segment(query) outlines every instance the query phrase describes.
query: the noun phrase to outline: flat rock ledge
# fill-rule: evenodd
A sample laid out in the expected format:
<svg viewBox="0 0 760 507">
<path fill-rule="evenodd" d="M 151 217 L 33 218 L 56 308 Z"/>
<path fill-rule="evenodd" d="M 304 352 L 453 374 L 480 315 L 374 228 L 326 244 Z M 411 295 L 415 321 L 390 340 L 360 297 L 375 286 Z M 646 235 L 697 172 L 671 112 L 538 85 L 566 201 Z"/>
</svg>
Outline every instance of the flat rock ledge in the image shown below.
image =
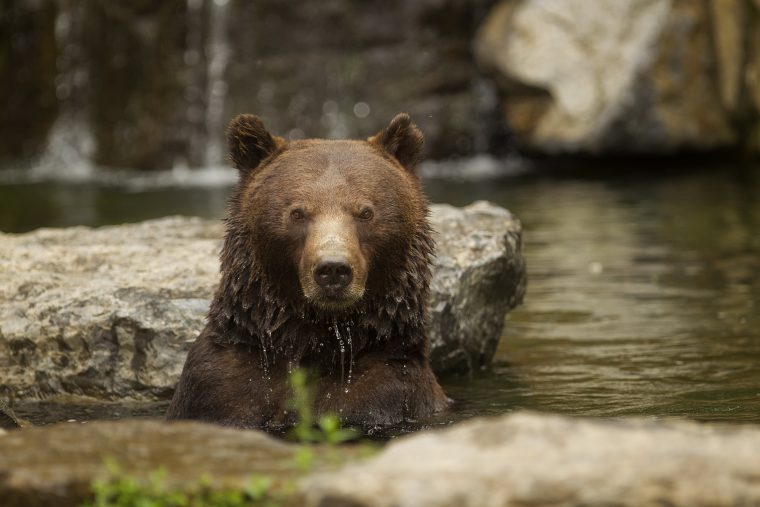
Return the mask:
<svg viewBox="0 0 760 507">
<path fill-rule="evenodd" d="M 165 423 L 154 421 L 127 420 L 114 422 L 68 423 L 11 431 L 0 436 L 0 487 L 0 504 L 4 507 L 73 507 L 81 505 L 91 494 L 91 484 L 95 479 L 106 480 L 110 478 L 106 462 L 117 464 L 120 471 L 115 479 L 128 477 L 147 482 L 151 474 L 162 468 L 166 471 L 165 488 L 193 493 L 205 478 L 214 489 L 243 488 L 252 478 L 265 476 L 278 481 L 291 480 L 301 474 L 294 462 L 296 447 L 274 439 L 258 431 L 245 431 L 192 422 Z"/>
<path fill-rule="evenodd" d="M 23 400 L 62 394 L 84 395 L 104 399 L 168 399 L 180 374 L 187 349 L 205 324 L 205 315 L 218 279 L 218 257 L 224 230 L 219 221 L 180 217 L 170 217 L 136 224 L 96 228 L 43 229 L 22 235 L 0 234 L 0 396 Z M 431 355 L 437 372 L 468 371 L 488 366 L 501 336 L 506 313 L 521 301 L 525 288 L 525 267 L 523 259 L 520 222 L 506 210 L 482 201 L 464 208 L 434 204 L 431 219 L 437 234 L 438 253 L 432 285 Z"/>
<path fill-rule="evenodd" d="M 198 490 L 202 475 L 212 489 L 242 488 L 256 477 L 265 477 L 289 496 L 283 504 L 316 507 L 413 507 L 635 506 L 708 507 L 760 505 L 760 427 L 707 425 L 684 421 L 632 419 L 606 421 L 524 413 L 477 419 L 443 430 L 424 432 L 400 438 L 368 458 L 365 447 L 352 445 L 335 448 L 311 447 L 311 465 L 297 464 L 304 447 L 275 440 L 257 431 L 236 430 L 198 423 L 168 423 L 134 420 L 112 422 L 66 423 L 0 433 L 0 464 L 0 498 L 4 507 L 79 506 L 90 494 L 92 480 L 107 477 L 104 462 L 109 459 L 119 464 L 123 475 L 145 482 L 156 469 L 166 469 L 165 486 L 188 494 Z"/>
<path fill-rule="evenodd" d="M 516 414 L 492 419 L 477 419 L 443 431 L 418 434 L 390 444 L 378 457 L 361 464 L 348 465 L 339 472 L 309 477 L 300 485 L 308 506 L 321 507 L 425 507 L 624 506 L 718 507 L 724 506 L 760 505 L 760 429 L 756 427 L 724 427 L 677 421 L 629 420 L 603 421 L 530 414 Z"/>
</svg>

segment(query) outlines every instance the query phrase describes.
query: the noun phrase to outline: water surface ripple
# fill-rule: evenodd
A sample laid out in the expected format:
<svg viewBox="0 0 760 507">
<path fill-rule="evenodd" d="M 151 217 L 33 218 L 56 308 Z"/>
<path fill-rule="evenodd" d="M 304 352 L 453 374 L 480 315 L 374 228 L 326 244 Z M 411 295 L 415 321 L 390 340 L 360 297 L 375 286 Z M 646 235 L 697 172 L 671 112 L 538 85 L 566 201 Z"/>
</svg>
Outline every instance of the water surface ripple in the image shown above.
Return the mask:
<svg viewBox="0 0 760 507">
<path fill-rule="evenodd" d="M 522 408 L 586 416 L 683 416 L 699 420 L 760 423 L 760 171 L 724 165 L 692 171 L 653 171 L 634 177 L 635 168 L 608 167 L 605 175 L 574 176 L 565 172 L 488 181 L 425 181 L 432 201 L 464 205 L 478 199 L 487 199 L 514 211 L 523 220 L 529 275 L 528 290 L 524 305 L 510 314 L 493 369 L 474 376 L 442 379 L 447 392 L 458 401 L 454 411 L 440 422 L 445 423 L 477 415 L 494 415 Z M 177 213 L 221 217 L 228 189 L 221 187 L 126 189 L 110 186 L 36 183 L 0 186 L 0 229 L 20 231 L 46 225 L 98 225 L 138 220 Z M 87 412 L 93 418 L 159 414 L 164 405 L 158 404 L 154 408 L 118 406 Z M 68 420 L 67 413 L 34 403 L 18 411 L 36 421 Z"/>
<path fill-rule="evenodd" d="M 529 281 L 525 304 L 510 315 L 493 370 L 471 380 L 447 379 L 449 393 L 464 402 L 454 418 L 500 413 L 520 408 L 589 416 L 649 415 L 654 416 L 683 416 L 699 420 L 760 423 L 760 176 L 757 171 L 713 168 L 670 177 L 620 178 L 569 178 L 531 179 L 498 186 L 472 184 L 458 190 L 468 196 L 489 199 L 514 211 L 523 220 Z M 435 182 L 430 190 L 435 198 L 463 203 L 447 186 Z"/>
</svg>

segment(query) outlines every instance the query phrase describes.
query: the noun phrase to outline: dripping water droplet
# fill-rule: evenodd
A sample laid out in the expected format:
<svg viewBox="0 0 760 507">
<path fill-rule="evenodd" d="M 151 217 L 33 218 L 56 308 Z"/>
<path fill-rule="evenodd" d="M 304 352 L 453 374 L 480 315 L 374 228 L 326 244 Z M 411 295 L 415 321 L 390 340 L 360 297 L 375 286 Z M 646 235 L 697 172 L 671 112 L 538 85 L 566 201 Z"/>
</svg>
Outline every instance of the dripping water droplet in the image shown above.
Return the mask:
<svg viewBox="0 0 760 507">
<path fill-rule="evenodd" d="M 352 338 L 349 326 L 346 326 L 347 343 L 349 350 L 349 367 L 347 383 L 350 384 L 352 379 L 354 360 Z M 348 387 L 345 391 L 348 392 Z"/>
<path fill-rule="evenodd" d="M 334 321 L 334 330 L 336 337 L 338 341 L 340 353 L 341 371 L 341 384 L 344 384 L 345 378 L 345 345 L 342 337 L 339 331 L 338 327 L 337 322 Z M 328 329 L 333 331 L 333 326 Z"/>
</svg>

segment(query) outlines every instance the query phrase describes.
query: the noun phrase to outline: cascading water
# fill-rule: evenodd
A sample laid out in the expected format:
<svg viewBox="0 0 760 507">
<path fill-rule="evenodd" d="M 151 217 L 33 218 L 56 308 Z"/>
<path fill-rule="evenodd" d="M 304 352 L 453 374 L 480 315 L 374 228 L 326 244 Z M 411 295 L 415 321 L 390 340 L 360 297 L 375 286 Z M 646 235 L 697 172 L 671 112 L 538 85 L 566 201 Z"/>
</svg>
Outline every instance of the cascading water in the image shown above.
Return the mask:
<svg viewBox="0 0 760 507">
<path fill-rule="evenodd" d="M 206 109 L 206 130 L 208 134 L 205 163 L 206 166 L 219 165 L 224 159 L 225 150 L 220 133 L 224 131 L 225 124 L 224 109 L 228 88 L 226 77 L 226 72 L 231 52 L 227 37 L 228 13 L 228 0 L 211 0 L 209 39 L 206 47 L 208 52 L 207 77 L 208 81 Z"/>
<path fill-rule="evenodd" d="M 56 62 L 57 74 L 55 80 L 56 97 L 59 103 L 59 114 L 51 128 L 45 148 L 31 170 L 34 178 L 47 178 L 82 179 L 90 177 L 93 171 L 92 158 L 94 150 L 94 140 L 82 106 L 85 99 L 85 89 L 89 80 L 87 68 L 83 63 L 83 49 L 77 35 L 82 29 L 84 14 L 83 6 L 76 3 L 66 3 L 56 18 L 55 31 L 56 43 L 59 49 Z"/>
<path fill-rule="evenodd" d="M 208 80 L 207 75 L 207 56 L 205 35 L 207 20 L 205 14 L 206 1 L 202 0 L 186 0 L 187 13 L 185 51 L 183 57 L 185 68 L 185 88 L 184 93 L 186 104 L 185 109 L 186 137 L 188 141 L 187 166 L 205 164 L 209 132 L 206 129 L 206 109 Z M 175 172 L 182 169 L 183 161 L 177 161 L 174 165 Z"/>
</svg>

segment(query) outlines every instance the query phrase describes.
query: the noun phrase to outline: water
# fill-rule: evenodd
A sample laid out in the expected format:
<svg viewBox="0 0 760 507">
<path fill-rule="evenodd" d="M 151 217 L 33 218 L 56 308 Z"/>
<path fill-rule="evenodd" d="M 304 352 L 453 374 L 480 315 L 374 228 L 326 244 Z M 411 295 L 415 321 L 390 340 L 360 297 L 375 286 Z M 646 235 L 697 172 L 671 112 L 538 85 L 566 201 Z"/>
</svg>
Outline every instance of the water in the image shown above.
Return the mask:
<svg viewBox="0 0 760 507">
<path fill-rule="evenodd" d="M 760 179 L 760 171 L 717 166 L 667 177 L 615 178 L 584 177 L 536 179 L 493 185 L 460 183 L 455 197 L 450 188 L 436 184 L 429 189 L 433 196 L 459 204 L 477 196 L 505 205 L 521 216 L 525 229 L 525 250 L 529 273 L 528 293 L 524 305 L 510 315 L 492 372 L 474 379 L 454 379 L 445 383 L 450 395 L 464 402 L 453 418 L 499 413 L 520 408 L 587 416 L 682 416 L 705 421 L 760 422 Z"/>
<path fill-rule="evenodd" d="M 457 400 L 454 410 L 441 421 L 447 423 L 478 415 L 491 415 L 521 409 L 589 416 L 679 416 L 708 421 L 760 423 L 760 170 L 729 163 L 707 162 L 700 168 L 682 161 L 680 169 L 661 163 L 635 178 L 624 174 L 641 173 L 636 166 L 616 164 L 583 173 L 575 169 L 527 172 L 521 176 L 474 181 L 426 180 L 426 187 L 433 201 L 461 205 L 484 198 L 513 210 L 523 220 L 530 282 L 525 304 L 510 314 L 492 370 L 472 376 L 441 379 L 448 394 Z M 221 217 L 228 187 L 170 187 L 136 190 L 86 184 L 38 183 L 0 186 L 0 229 L 20 231 L 44 225 L 100 224 L 139 220 L 174 213 Z M 16 407 L 20 415 L 43 421 L 72 418 L 47 406 L 45 419 L 34 408 Z M 107 410 L 92 417 L 112 417 Z"/>
</svg>

